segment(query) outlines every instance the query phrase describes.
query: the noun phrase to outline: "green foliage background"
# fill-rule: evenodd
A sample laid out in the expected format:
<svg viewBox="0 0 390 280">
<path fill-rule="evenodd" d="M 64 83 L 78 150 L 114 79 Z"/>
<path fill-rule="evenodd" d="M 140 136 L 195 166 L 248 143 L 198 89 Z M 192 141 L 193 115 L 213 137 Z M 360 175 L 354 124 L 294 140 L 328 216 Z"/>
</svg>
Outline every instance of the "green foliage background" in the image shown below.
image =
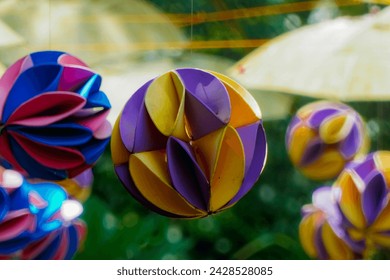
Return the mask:
<svg viewBox="0 0 390 280">
<path fill-rule="evenodd" d="M 332 182 L 314 182 L 307 179 L 292 167 L 284 148 L 284 136 L 290 117 L 277 121 L 268 121 L 264 123 L 268 141 L 268 160 L 264 171 L 259 180 L 250 192 L 233 207 L 219 214 L 202 219 L 194 220 L 169 219 L 158 215 L 141 206 L 127 193 L 118 180 L 113 170 L 109 146 L 94 168 L 95 178 L 92 195 L 86 203 L 83 218 L 88 224 L 88 236 L 83 249 L 77 254 L 76 259 L 283 259 L 307 259 L 300 245 L 298 234 L 298 225 L 300 221 L 300 210 L 303 205 L 310 202 L 312 189 Z M 286 26 L 286 13 L 281 15 L 257 17 L 232 21 L 214 22 L 184 27 L 186 35 L 193 40 L 250 39 L 272 38 L 289 30 Z M 201 0 L 187 1 L 179 0 L 171 1 L 151 0 L 155 5 L 167 13 L 198 13 L 282 3 L 295 1 L 275 1 Z M 390 148 L 389 136 L 390 126 L 387 117 L 390 107 L 389 103 L 355 103 L 351 105 L 361 113 L 368 123 L 369 131 L 372 138 L 372 150 Z M 249 53 L 253 49 L 212 49 L 205 52 L 237 60 Z M 363 4 L 358 6 L 340 8 L 339 14 L 354 15 L 366 13 L 371 5 Z M 292 114 L 297 108 L 312 100 L 302 97 L 296 97 Z M 306 24 L 309 12 L 295 14 L 302 24 Z"/>
</svg>

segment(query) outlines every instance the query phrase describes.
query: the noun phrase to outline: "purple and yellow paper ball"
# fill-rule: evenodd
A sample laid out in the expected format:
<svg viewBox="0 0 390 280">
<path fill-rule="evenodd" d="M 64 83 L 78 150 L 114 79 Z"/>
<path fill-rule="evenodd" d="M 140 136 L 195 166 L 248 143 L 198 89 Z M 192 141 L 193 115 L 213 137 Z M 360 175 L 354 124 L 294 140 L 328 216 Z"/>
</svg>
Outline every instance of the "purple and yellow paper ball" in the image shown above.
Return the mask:
<svg viewBox="0 0 390 280">
<path fill-rule="evenodd" d="M 93 165 L 103 152 L 109 141 L 112 128 L 106 118 L 109 112 L 110 104 L 106 96 L 100 89 L 101 77 L 92 70 L 81 60 L 67 53 L 56 51 L 43 51 L 30 54 L 20 59 L 8 68 L 0 80 L 0 157 L 15 169 L 32 178 L 38 178 L 48 180 L 61 180 L 76 176 Z"/>
<path fill-rule="evenodd" d="M 259 107 L 251 94 L 234 81 L 223 75 L 214 72 L 190 68 L 184 68 L 170 71 L 149 81 L 136 91 L 126 104 L 114 127 L 111 143 L 111 151 L 116 173 L 130 194 L 142 204 L 152 210 L 166 216 L 185 218 L 197 218 L 221 211 L 233 205 L 247 193 L 258 179 L 265 164 L 267 152 L 267 144 Z"/>
<path fill-rule="evenodd" d="M 335 178 L 343 169 L 345 164 L 361 155 L 366 154 L 369 148 L 369 140 L 364 123 L 360 115 L 350 107 L 345 104 L 327 101 L 321 101 L 308 104 L 300 108 L 289 124 L 286 134 L 286 148 L 293 165 L 297 167 L 306 177 L 316 180 L 325 180 Z"/>
</svg>

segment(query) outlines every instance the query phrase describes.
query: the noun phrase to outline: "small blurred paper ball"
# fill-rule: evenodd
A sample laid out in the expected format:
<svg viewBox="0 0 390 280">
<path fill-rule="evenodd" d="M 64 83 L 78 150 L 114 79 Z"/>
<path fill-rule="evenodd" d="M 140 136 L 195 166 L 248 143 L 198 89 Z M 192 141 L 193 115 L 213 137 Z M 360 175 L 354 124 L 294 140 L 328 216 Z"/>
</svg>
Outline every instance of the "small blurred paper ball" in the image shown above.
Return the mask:
<svg viewBox="0 0 390 280">
<path fill-rule="evenodd" d="M 106 119 L 110 108 L 110 104 L 105 94 L 99 90 L 101 82 L 101 77 L 95 73 L 83 62 L 77 58 L 67 53 L 55 51 L 43 51 L 34 53 L 20 59 L 8 68 L 0 80 L 0 156 L 15 169 L 30 177 L 51 180 L 62 180 L 79 174 L 93 165 L 103 152 L 108 143 L 111 132 L 110 124 Z"/>
<path fill-rule="evenodd" d="M 249 191 L 260 176 L 265 164 L 267 152 L 266 138 L 262 122 L 260 109 L 251 94 L 234 81 L 218 73 L 192 68 L 184 68 L 170 71 L 146 83 L 136 91 L 126 104 L 114 127 L 111 142 L 112 157 L 117 175 L 126 188 L 138 201 L 151 210 L 170 217 L 191 218 L 203 217 L 223 210 L 233 205 Z"/>
<path fill-rule="evenodd" d="M 298 110 L 297 114 L 292 119 L 287 129 L 286 136 L 286 148 L 293 165 L 297 167 L 306 177 L 316 180 L 325 180 L 335 178 L 343 169 L 345 164 L 361 155 L 366 154 L 369 148 L 369 140 L 364 123 L 360 115 L 350 107 L 344 104 L 340 103 L 325 101 L 320 101 L 308 104 Z"/>
<path fill-rule="evenodd" d="M 70 197 L 79 201 L 82 203 L 86 201 L 89 197 L 92 191 L 92 186 L 94 178 L 93 172 L 91 168 L 84 171 L 80 174 L 75 177 L 59 181 L 56 181 L 56 183 L 62 186 L 67 192 Z"/>
</svg>

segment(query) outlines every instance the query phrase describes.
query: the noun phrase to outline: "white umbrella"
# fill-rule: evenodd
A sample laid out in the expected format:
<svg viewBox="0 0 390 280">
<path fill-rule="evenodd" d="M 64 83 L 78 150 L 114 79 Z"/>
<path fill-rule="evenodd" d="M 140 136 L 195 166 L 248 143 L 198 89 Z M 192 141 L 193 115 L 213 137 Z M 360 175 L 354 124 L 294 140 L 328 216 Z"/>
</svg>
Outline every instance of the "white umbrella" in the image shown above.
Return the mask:
<svg viewBox="0 0 390 280">
<path fill-rule="evenodd" d="M 129 0 L 125 1 L 115 0 L 108 1 L 102 0 L 43 0 L 39 1 L 21 0 L 13 0 L 7 7 L 7 12 L 0 13 L 0 19 L 6 23 L 20 36 L 25 39 L 26 43 L 23 48 L 16 48 L 10 53 L 1 56 L 3 62 L 9 64 L 21 56 L 25 55 L 29 52 L 45 49 L 56 49 L 69 52 L 78 56 L 92 66 L 116 59 L 120 60 L 124 57 L 145 55 L 145 50 L 149 50 L 148 54 L 158 52 L 159 55 L 173 51 L 159 49 L 159 45 L 165 46 L 170 42 L 175 42 L 180 48 L 180 41 L 185 45 L 187 41 L 183 33 L 165 15 L 152 5 L 142 0 Z M 176 55 L 177 49 L 172 53 Z"/>
<path fill-rule="evenodd" d="M 232 67 L 229 71 L 230 75 L 248 87 L 310 96 L 317 98 L 324 98 L 348 101 L 383 100 L 390 100 L 390 7 L 375 15 L 367 15 L 359 17 L 343 17 L 313 25 L 307 26 L 282 35 L 255 50 Z"/>
<path fill-rule="evenodd" d="M 114 62 L 109 67 L 97 68 L 103 74 L 102 89 L 108 96 L 112 106 L 108 119 L 113 124 L 123 108 L 126 102 L 136 90 L 149 80 L 166 72 L 172 69 L 189 67 L 198 68 L 215 71 L 226 75 L 226 70 L 233 65 L 233 61 L 221 57 L 193 52 L 194 53 L 186 53 L 179 57 L 175 58 L 166 58 L 148 61 L 125 61 L 119 64 Z M 261 109 L 263 119 L 267 120 L 271 120 L 283 118 L 289 114 L 292 103 L 292 98 L 286 95 L 280 94 L 262 92 L 257 90 L 249 90 L 258 103 Z"/>
</svg>

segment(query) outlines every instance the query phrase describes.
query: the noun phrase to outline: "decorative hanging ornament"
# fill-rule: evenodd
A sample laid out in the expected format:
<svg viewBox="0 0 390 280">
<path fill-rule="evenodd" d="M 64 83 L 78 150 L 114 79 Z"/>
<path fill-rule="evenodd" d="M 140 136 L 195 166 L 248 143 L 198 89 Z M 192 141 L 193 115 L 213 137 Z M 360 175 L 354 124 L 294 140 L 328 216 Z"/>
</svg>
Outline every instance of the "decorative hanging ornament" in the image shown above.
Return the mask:
<svg viewBox="0 0 390 280">
<path fill-rule="evenodd" d="M 369 149 L 369 139 L 365 128 L 365 124 L 359 114 L 350 107 L 345 104 L 327 101 L 318 101 L 306 105 L 300 109 L 298 111 L 289 124 L 286 135 L 286 147 L 290 158 L 292 162 L 306 177 L 316 180 L 327 180 L 336 177 L 343 169 L 345 164 L 358 157 L 367 153 Z"/>
<path fill-rule="evenodd" d="M 0 80 L 0 156 L 15 169 L 30 177 L 51 180 L 62 180 L 79 174 L 93 165 L 103 152 L 108 142 L 112 127 L 106 119 L 110 108 L 110 104 L 105 94 L 99 90 L 101 82 L 101 77 L 95 73 L 83 62 L 77 58 L 67 53 L 55 51 L 43 51 L 34 53 L 22 58 L 9 67 Z"/>
<path fill-rule="evenodd" d="M 74 200 L 68 200 L 65 190 L 57 184 L 47 182 L 31 183 L 24 179 L 21 174 L 13 170 L 0 168 L 0 259 L 70 259 L 75 253 L 84 239 L 86 227 L 82 221 L 76 219 L 83 211 L 81 204 Z"/>
<path fill-rule="evenodd" d="M 203 217 L 223 210 L 233 205 L 251 189 L 263 170 L 267 154 L 267 144 L 259 107 L 249 92 L 234 81 L 219 73 L 190 68 L 183 68 L 170 71 L 146 83 L 136 91 L 126 104 L 114 127 L 111 143 L 112 156 L 116 172 L 125 187 L 140 203 L 154 211 L 170 217 L 191 218 Z"/>
<path fill-rule="evenodd" d="M 64 187 L 70 197 L 75 199 L 83 203 L 84 202 L 88 199 L 90 195 L 92 190 L 92 186 L 94 178 L 93 172 L 91 168 L 89 168 L 80 174 L 75 177 L 55 182 L 63 187 Z"/>
</svg>

